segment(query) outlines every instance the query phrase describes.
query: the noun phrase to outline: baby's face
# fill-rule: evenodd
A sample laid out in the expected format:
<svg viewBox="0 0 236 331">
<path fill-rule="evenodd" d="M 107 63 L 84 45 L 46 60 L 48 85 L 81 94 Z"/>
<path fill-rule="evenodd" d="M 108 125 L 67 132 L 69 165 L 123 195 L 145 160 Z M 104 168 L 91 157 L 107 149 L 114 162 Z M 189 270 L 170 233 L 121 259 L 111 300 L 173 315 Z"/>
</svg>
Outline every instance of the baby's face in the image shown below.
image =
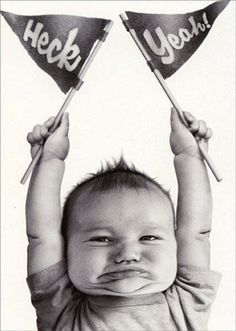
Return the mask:
<svg viewBox="0 0 236 331">
<path fill-rule="evenodd" d="M 134 296 L 163 291 L 169 287 L 174 280 L 176 272 L 176 242 L 174 232 L 174 221 L 170 201 L 158 188 L 150 190 L 142 189 L 137 190 L 127 189 L 95 193 L 89 195 L 85 193 L 79 198 L 72 211 L 71 218 L 72 224 L 68 238 L 68 261 L 69 275 L 75 287 L 85 293 L 96 295 Z"/>
</svg>

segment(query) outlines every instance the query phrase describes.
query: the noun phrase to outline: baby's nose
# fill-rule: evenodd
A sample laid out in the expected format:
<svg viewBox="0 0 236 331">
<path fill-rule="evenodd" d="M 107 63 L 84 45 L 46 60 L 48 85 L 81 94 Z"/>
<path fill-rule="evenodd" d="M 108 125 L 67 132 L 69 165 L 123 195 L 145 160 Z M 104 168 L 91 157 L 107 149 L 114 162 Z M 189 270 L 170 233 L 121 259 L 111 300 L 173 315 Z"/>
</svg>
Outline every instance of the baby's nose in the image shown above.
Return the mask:
<svg viewBox="0 0 236 331">
<path fill-rule="evenodd" d="M 119 248 L 116 253 L 115 258 L 115 263 L 121 263 L 138 262 L 141 258 L 141 253 L 140 248 L 136 245 L 131 243 L 127 244 L 121 244 Z"/>
</svg>

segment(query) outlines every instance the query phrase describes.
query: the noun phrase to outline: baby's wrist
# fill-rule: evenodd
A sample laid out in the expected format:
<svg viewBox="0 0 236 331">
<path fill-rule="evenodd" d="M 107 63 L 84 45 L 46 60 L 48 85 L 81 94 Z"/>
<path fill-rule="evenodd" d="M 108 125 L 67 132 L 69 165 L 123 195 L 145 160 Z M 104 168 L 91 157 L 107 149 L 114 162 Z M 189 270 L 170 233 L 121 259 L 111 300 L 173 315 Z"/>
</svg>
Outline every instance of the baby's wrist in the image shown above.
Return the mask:
<svg viewBox="0 0 236 331">
<path fill-rule="evenodd" d="M 199 148 L 194 148 L 191 146 L 186 148 L 185 148 L 182 150 L 178 151 L 178 153 L 173 153 L 175 154 L 175 158 L 191 158 L 196 159 L 203 160 L 202 156 L 200 152 Z"/>
<path fill-rule="evenodd" d="M 42 156 L 40 160 L 40 163 L 53 163 L 57 164 L 56 163 L 60 164 L 62 163 L 63 165 L 64 161 L 64 158 L 58 157 L 59 156 L 54 153 L 48 152 L 43 152 Z"/>
<path fill-rule="evenodd" d="M 48 183 L 49 180 L 52 183 L 56 183 L 54 182 L 60 183 L 63 177 L 63 176 L 65 169 L 65 161 L 55 157 L 48 157 L 48 155 L 43 154 L 36 166 L 34 170 L 35 175 L 39 176 L 40 179 L 42 176 L 42 182 L 44 182 Z"/>
<path fill-rule="evenodd" d="M 202 157 L 202 156 L 199 151 L 193 152 L 195 151 L 184 151 L 179 153 L 174 156 L 174 163 L 181 163 L 181 162 L 185 163 L 191 161 L 197 161 L 202 162 L 204 161 Z"/>
<path fill-rule="evenodd" d="M 62 153 L 58 153 L 55 151 L 43 151 L 42 158 L 41 156 L 41 161 L 51 161 L 53 160 L 64 161 L 67 155 L 68 154 Z"/>
</svg>

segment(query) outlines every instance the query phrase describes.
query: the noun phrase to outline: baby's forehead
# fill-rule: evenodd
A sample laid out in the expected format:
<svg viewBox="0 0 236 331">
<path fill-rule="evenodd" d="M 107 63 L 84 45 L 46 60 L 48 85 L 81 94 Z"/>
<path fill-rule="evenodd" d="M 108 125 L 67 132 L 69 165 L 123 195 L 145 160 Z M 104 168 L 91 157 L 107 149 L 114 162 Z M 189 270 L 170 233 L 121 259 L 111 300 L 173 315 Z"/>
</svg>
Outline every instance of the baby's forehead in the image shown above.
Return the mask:
<svg viewBox="0 0 236 331">
<path fill-rule="evenodd" d="M 79 192 L 75 200 L 74 201 L 74 205 L 81 207 L 88 205 L 91 207 L 100 203 L 104 202 L 105 199 L 107 203 L 115 202 L 119 203 L 135 199 L 141 201 L 145 201 L 146 200 L 159 202 L 157 201 L 165 202 L 167 206 L 172 204 L 169 196 L 160 188 L 152 184 L 148 184 L 148 186 L 144 188 L 136 188 L 122 187 L 118 189 L 96 190 L 91 186 L 86 187 L 83 191 Z M 145 204 L 143 207 L 147 207 Z"/>
<path fill-rule="evenodd" d="M 172 208 L 171 203 L 166 195 L 157 187 L 150 187 L 150 189 L 142 188 L 144 189 L 130 189 L 124 188 L 117 190 L 99 191 L 95 191 L 87 189 L 82 192 L 77 198 L 74 204 L 72 214 L 73 218 L 78 225 L 88 225 L 84 223 L 95 224 L 112 224 L 116 223 L 120 224 L 126 223 L 131 224 L 131 222 L 138 225 L 145 225 L 148 223 L 153 224 L 169 222 L 169 218 L 173 222 Z"/>
</svg>

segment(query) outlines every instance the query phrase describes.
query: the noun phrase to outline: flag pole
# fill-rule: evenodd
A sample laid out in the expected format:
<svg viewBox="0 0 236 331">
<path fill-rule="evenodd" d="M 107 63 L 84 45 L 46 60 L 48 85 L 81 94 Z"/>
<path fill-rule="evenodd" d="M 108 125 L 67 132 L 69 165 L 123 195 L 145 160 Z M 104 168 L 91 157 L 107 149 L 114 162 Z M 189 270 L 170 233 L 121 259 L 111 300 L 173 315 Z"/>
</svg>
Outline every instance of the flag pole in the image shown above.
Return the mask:
<svg viewBox="0 0 236 331">
<path fill-rule="evenodd" d="M 183 112 L 181 108 L 176 99 L 167 85 L 163 77 L 158 69 L 151 66 L 152 62 L 152 60 L 140 41 L 134 29 L 132 28 L 127 24 L 128 20 L 126 13 L 121 13 L 120 16 L 122 20 L 123 23 L 143 55 L 147 62 L 150 66 L 155 76 L 159 82 L 170 101 L 174 107 L 177 111 L 181 120 L 183 123 L 187 128 L 189 127 L 187 122 L 184 117 Z M 208 153 L 204 148 L 202 145 L 201 141 L 196 140 L 199 149 L 202 155 L 202 156 L 212 172 L 218 182 L 222 181 L 222 177 L 211 159 Z"/>
<path fill-rule="evenodd" d="M 79 80 L 76 86 L 71 88 L 64 102 L 56 116 L 53 124 L 49 131 L 52 133 L 56 130 L 60 123 L 62 117 L 65 112 L 65 111 L 72 99 L 75 93 L 75 92 L 79 90 L 83 83 L 83 79 L 88 69 L 106 38 L 114 22 L 110 21 L 109 21 L 103 31 L 103 37 L 95 42 L 91 50 L 89 55 L 80 71 L 81 72 L 77 75 Z M 35 155 L 25 172 L 20 182 L 21 184 L 25 184 L 28 178 L 39 160 L 42 154 L 43 150 L 43 145 L 40 145 L 37 150 Z"/>
</svg>

